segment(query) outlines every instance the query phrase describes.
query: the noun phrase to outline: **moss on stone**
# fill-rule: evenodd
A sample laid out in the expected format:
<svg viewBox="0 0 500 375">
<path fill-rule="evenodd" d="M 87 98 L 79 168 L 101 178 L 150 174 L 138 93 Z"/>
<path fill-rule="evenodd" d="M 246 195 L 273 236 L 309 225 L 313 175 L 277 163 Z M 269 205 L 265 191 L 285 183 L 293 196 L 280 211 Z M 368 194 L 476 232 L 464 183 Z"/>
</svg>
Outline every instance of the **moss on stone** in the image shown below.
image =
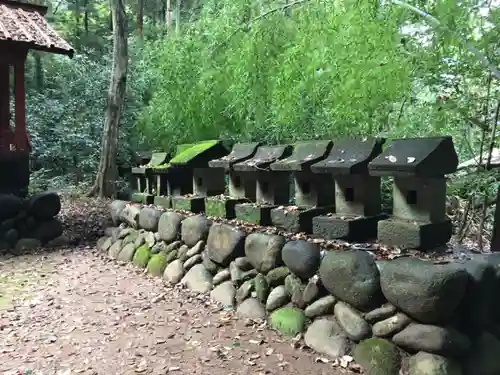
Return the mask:
<svg viewBox="0 0 500 375">
<path fill-rule="evenodd" d="M 286 267 L 282 266 L 284 267 L 278 267 L 269 271 L 266 276 L 267 281 L 269 285 L 269 286 L 274 287 L 279 285 L 283 285 L 284 282 L 286 278 L 290 273 L 290 270 Z"/>
<path fill-rule="evenodd" d="M 179 196 L 177 197 L 172 197 L 171 200 L 171 205 L 173 209 L 178 210 L 191 211 L 192 206 L 191 203 L 191 198 Z"/>
<path fill-rule="evenodd" d="M 254 286 L 256 293 L 257 298 L 260 302 L 265 303 L 267 300 L 269 293 L 270 290 L 269 285 L 265 276 L 264 275 L 259 273 L 255 278 L 254 281 Z"/>
<path fill-rule="evenodd" d="M 305 315 L 303 310 L 297 308 L 286 306 L 288 307 L 283 307 L 272 312 L 269 318 L 269 323 L 270 327 L 278 331 L 282 334 L 288 336 L 295 336 L 298 334 L 303 332 L 305 324 Z"/>
<path fill-rule="evenodd" d="M 144 244 L 137 249 L 132 260 L 133 264 L 139 267 L 144 268 L 148 265 L 149 260 L 151 256 L 150 247 L 146 244 Z"/>
<path fill-rule="evenodd" d="M 207 198 L 205 201 L 205 212 L 207 216 L 226 217 L 226 202 L 222 200 L 215 198 Z"/>
<path fill-rule="evenodd" d="M 371 375 L 398 375 L 401 365 L 401 356 L 396 346 L 388 340 L 377 338 L 370 338 L 359 343 L 354 350 L 354 358 L 357 363 L 362 366 L 366 374 Z"/>
<path fill-rule="evenodd" d="M 207 150 L 216 145 L 220 141 L 216 140 L 208 140 L 210 141 L 205 141 L 197 143 L 177 154 L 170 162 L 172 164 L 183 164 L 188 162 L 195 157 L 201 153 Z"/>
<path fill-rule="evenodd" d="M 156 254 L 152 255 L 147 265 L 147 269 L 148 273 L 154 276 L 158 276 L 158 277 L 162 276 L 165 269 L 167 265 L 167 257 L 165 253 L 161 252 Z"/>
</svg>

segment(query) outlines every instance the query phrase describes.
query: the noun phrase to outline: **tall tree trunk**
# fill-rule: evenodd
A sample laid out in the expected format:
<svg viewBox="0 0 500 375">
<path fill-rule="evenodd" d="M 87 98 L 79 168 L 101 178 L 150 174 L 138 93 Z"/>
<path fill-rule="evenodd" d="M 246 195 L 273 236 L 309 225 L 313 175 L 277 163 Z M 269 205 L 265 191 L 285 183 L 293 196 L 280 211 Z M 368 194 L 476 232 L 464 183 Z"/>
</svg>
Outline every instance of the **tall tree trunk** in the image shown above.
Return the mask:
<svg viewBox="0 0 500 375">
<path fill-rule="evenodd" d="M 137 16 L 138 34 L 140 39 L 143 39 L 143 28 L 144 8 L 144 0 L 138 0 L 138 12 Z"/>
<path fill-rule="evenodd" d="M 118 132 L 121 112 L 125 98 L 128 61 L 127 32 L 126 34 L 127 23 L 124 3 L 123 0 L 111 0 L 111 5 L 113 28 L 113 64 L 109 89 L 106 116 L 102 137 L 100 161 L 94 185 L 89 194 L 101 197 L 113 197 L 116 193 L 116 187 L 117 171 L 116 158 L 118 139 Z"/>
<path fill-rule="evenodd" d="M 494 216 L 493 229 L 492 237 L 491 242 L 491 251 L 496 252 L 500 252 L 500 185 L 497 190 L 497 196 L 495 212 Z"/>
<path fill-rule="evenodd" d="M 84 0 L 84 29 L 85 37 L 88 38 L 89 34 L 89 0 Z"/>
</svg>

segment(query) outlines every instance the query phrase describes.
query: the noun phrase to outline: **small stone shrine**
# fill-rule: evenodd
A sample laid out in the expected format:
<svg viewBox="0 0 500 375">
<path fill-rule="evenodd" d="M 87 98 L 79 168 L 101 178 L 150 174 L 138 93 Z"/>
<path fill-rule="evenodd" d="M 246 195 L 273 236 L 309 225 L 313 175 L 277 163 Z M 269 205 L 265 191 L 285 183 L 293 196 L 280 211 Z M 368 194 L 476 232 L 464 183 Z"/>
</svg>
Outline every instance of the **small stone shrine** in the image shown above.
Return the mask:
<svg viewBox="0 0 500 375">
<path fill-rule="evenodd" d="M 272 163 L 285 158 L 291 155 L 293 149 L 291 145 L 280 145 L 278 146 L 265 146 L 259 147 L 253 157 L 242 162 L 237 163 L 232 166 L 234 170 L 243 174 L 252 173 L 256 176 L 256 199 L 255 203 L 251 202 L 237 204 L 235 208 L 236 217 L 241 220 L 260 225 L 271 225 L 271 210 L 278 205 L 289 205 L 290 189 L 289 178 L 290 172 L 286 171 L 273 171 L 269 168 Z"/>
<path fill-rule="evenodd" d="M 458 165 L 458 157 L 451 137 L 430 137 L 428 138 L 411 138 L 393 140 L 387 149 L 369 164 L 369 168 L 371 176 L 390 176 L 394 177 L 393 188 L 393 206 L 392 217 L 378 222 L 378 240 L 387 245 L 428 250 L 444 245 L 450 240 L 452 233 L 452 223 L 445 215 L 446 201 L 446 174 L 454 173 Z"/>
<path fill-rule="evenodd" d="M 131 172 L 136 181 L 135 188 L 135 193 L 132 193 L 131 200 L 136 203 L 152 204 L 154 200 L 155 190 L 155 184 L 154 177 L 152 174 L 153 169 L 165 163 L 168 158 L 168 153 L 162 152 L 152 153 L 150 161 L 147 164 L 132 168 Z"/>
<path fill-rule="evenodd" d="M 385 217 L 381 215 L 381 200 L 380 177 L 369 176 L 367 164 L 381 153 L 384 140 L 375 138 L 364 140 L 347 139 L 337 142 L 326 159 L 312 165 L 311 170 L 316 173 L 326 173 L 331 175 L 334 181 L 335 203 L 335 213 L 319 216 L 313 218 L 313 234 L 328 239 L 343 239 L 351 241 L 363 241 L 376 238 L 377 234 L 377 222 Z"/>
<path fill-rule="evenodd" d="M 322 160 L 327 157 L 333 145 L 333 141 L 308 141 L 296 143 L 292 155 L 287 158 L 277 161 L 270 166 L 272 171 L 284 171 L 292 173 L 295 195 L 295 206 L 286 205 L 271 209 L 271 215 L 272 225 L 282 228 L 289 232 L 299 232 L 312 233 L 312 221 L 313 217 L 333 211 L 334 205 L 334 196 L 333 181 L 330 173 L 313 173 L 310 168 L 315 163 Z"/>
<path fill-rule="evenodd" d="M 174 169 L 170 168 L 170 163 L 167 162 L 156 166 L 150 172 L 156 184 L 154 202 L 154 204 L 166 208 L 171 208 L 171 196 L 192 193 L 192 176 L 189 174 L 183 174 L 181 169 Z M 195 144 L 179 144 L 176 149 L 175 157 Z"/>
<path fill-rule="evenodd" d="M 218 159 L 224 156 L 228 155 L 228 151 L 221 141 L 215 140 L 211 140 L 198 143 L 178 154 L 170 162 L 170 169 L 172 173 L 172 177 L 168 177 L 169 186 L 172 183 L 171 192 L 172 192 L 171 199 L 172 208 L 179 210 L 184 210 L 196 213 L 204 212 L 205 208 L 205 197 L 224 194 L 225 190 L 224 169 L 217 170 L 209 167 L 208 162 L 214 159 Z M 192 193 L 181 195 L 179 190 L 173 185 L 177 179 L 183 180 L 187 179 L 187 175 L 191 177 Z"/>
<path fill-rule="evenodd" d="M 228 175 L 229 189 L 229 195 L 208 196 L 205 201 L 205 215 L 223 217 L 233 220 L 236 216 L 235 209 L 236 204 L 250 201 L 254 203 L 256 195 L 256 172 L 244 172 L 236 171 L 232 168 L 234 164 L 250 159 L 254 156 L 260 143 L 246 143 L 244 144 L 235 144 L 230 154 L 219 159 L 213 160 L 209 162 L 209 167 L 215 169 L 223 171 Z"/>
</svg>

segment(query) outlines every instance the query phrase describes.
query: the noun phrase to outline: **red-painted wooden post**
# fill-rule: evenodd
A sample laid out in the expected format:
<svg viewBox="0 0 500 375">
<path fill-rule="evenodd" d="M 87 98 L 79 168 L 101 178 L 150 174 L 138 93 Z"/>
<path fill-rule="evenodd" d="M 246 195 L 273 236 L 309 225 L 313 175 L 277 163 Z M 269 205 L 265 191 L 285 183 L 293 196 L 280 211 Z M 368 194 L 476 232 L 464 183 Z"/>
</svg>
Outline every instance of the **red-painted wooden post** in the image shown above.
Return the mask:
<svg viewBox="0 0 500 375">
<path fill-rule="evenodd" d="M 9 145 L 11 141 L 10 122 L 10 65 L 6 62 L 0 62 L 0 150 L 7 151 L 9 150 Z"/>
</svg>

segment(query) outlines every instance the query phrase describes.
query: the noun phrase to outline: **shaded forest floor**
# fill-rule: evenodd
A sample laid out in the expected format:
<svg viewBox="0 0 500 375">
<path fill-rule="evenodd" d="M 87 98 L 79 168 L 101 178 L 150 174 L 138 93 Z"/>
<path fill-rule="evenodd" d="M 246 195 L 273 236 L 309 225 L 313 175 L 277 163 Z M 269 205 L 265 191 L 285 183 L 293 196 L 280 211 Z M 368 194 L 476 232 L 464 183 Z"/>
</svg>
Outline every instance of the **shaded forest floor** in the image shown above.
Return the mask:
<svg viewBox="0 0 500 375">
<path fill-rule="evenodd" d="M 94 240 L 106 224 L 107 206 L 105 201 L 85 200 L 65 203 L 61 215 L 71 243 L 68 248 L 15 257 L 4 255 L 0 257 L 0 363 L 0 374 L 24 374 L 28 368 L 34 374 L 170 374 L 237 374 L 242 375 L 281 374 L 318 374 L 341 375 L 344 371 L 317 360 L 317 355 L 296 347 L 290 339 L 284 339 L 255 323 L 236 320 L 232 311 L 224 311 L 204 297 L 195 297 L 185 290 L 165 287 L 160 279 L 150 277 L 129 265 L 120 265 L 99 255 L 91 243 L 85 244 L 85 240 Z"/>
</svg>

